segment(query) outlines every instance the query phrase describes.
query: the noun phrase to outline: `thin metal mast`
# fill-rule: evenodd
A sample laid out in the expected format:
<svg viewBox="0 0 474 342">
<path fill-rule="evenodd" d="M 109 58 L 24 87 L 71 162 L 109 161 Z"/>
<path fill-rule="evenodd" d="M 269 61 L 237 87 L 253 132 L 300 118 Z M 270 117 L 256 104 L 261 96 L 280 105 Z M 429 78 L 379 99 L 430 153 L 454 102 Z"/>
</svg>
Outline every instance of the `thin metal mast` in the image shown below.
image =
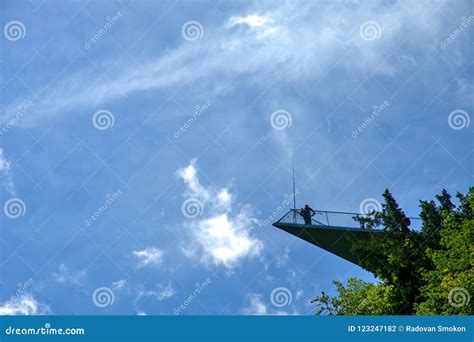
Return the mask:
<svg viewBox="0 0 474 342">
<path fill-rule="evenodd" d="M 296 196 L 295 179 L 294 162 L 294 157 L 292 154 L 292 165 L 293 183 L 293 208 L 296 209 Z"/>
<path fill-rule="evenodd" d="M 293 223 L 296 223 L 296 193 L 295 180 L 294 161 L 294 155 L 292 155 L 292 172 L 293 190 Z"/>
</svg>

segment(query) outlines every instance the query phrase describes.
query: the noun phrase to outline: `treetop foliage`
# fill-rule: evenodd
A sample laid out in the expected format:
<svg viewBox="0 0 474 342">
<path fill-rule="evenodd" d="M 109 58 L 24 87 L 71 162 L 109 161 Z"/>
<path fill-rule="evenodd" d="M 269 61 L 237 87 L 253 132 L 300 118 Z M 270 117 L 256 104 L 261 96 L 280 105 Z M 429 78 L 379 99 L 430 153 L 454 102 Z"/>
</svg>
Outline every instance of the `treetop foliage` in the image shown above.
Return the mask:
<svg viewBox="0 0 474 342">
<path fill-rule="evenodd" d="M 410 221 L 388 190 L 383 193 L 384 201 L 381 212 L 373 212 L 367 217 L 355 217 L 362 229 L 371 229 L 382 224 L 384 230 L 384 234 L 373 234 L 369 242 L 354 241 L 352 248 L 360 257 L 362 267 L 375 275 L 381 281 L 375 284 L 352 278 L 348 279 L 346 285 L 339 281 L 334 281 L 338 295 L 332 297 L 323 292 L 311 301 L 317 306 L 317 314 L 342 315 L 398 315 L 402 314 L 441 315 L 474 314 L 474 305 L 471 296 L 474 292 L 474 215 L 474 188 L 470 188 L 467 194 L 457 193 L 458 205 L 453 204 L 451 195 L 445 190 L 436 196 L 436 201 L 420 201 L 420 217 L 422 221 L 421 231 L 410 230 Z"/>
</svg>

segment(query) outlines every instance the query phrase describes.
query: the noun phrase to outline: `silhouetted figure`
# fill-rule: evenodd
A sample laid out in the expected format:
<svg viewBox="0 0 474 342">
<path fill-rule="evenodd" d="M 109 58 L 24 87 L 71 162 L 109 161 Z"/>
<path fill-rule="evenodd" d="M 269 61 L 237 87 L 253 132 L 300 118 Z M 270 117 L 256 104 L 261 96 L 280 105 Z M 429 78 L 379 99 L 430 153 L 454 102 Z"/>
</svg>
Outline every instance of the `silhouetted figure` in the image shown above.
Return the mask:
<svg viewBox="0 0 474 342">
<path fill-rule="evenodd" d="M 312 219 L 310 218 L 316 214 L 314 210 L 307 204 L 305 204 L 304 208 L 302 208 L 301 207 L 300 214 L 303 218 L 305 223 L 305 225 L 311 225 L 312 223 Z"/>
</svg>

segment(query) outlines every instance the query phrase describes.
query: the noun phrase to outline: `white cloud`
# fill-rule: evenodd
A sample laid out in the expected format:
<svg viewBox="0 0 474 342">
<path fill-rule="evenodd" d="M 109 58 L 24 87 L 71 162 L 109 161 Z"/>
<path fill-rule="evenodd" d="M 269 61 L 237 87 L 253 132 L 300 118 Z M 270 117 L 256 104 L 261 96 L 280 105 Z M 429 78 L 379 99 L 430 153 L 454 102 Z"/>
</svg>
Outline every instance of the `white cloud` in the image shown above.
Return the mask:
<svg viewBox="0 0 474 342">
<path fill-rule="evenodd" d="M 3 182 L 2 182 L 5 189 L 10 195 L 15 196 L 16 191 L 15 189 L 15 185 L 13 181 L 13 177 L 11 169 L 11 162 L 7 160 L 5 156 L 4 149 L 0 147 L 0 171 L 3 175 Z"/>
<path fill-rule="evenodd" d="M 219 27 L 205 31 L 213 34 L 212 38 L 197 44 L 183 44 L 164 56 L 153 56 L 138 69 L 129 64 L 127 60 L 118 60 L 112 65 L 106 60 L 109 75 L 96 81 L 95 68 L 80 70 L 57 82 L 58 86 L 45 93 L 35 110 L 38 115 L 31 116 L 21 124 L 41 123 L 44 115 L 55 115 L 69 108 L 78 108 L 82 106 L 96 107 L 105 102 L 122 98 L 136 92 L 159 89 L 193 82 L 202 75 L 206 75 L 211 90 L 217 95 L 221 91 L 229 91 L 236 82 L 229 86 L 229 81 L 234 79 L 236 74 L 248 75 L 252 80 L 265 84 L 278 70 L 288 81 L 301 80 L 316 80 L 330 71 L 336 63 L 352 73 L 361 71 L 379 74 L 393 74 L 401 69 L 415 67 L 404 62 L 400 64 L 396 59 L 387 59 L 386 52 L 391 51 L 406 39 L 406 32 L 410 32 L 411 39 L 417 47 L 417 53 L 429 55 L 437 48 L 441 37 L 440 24 L 443 17 L 440 11 L 434 11 L 435 7 L 421 3 L 399 1 L 390 6 L 375 6 L 369 3 L 355 7 L 336 2 L 323 7 L 309 3 L 271 5 L 265 10 L 266 15 L 232 16 Z M 359 37 L 359 27 L 367 18 L 381 23 L 382 33 L 380 39 L 368 42 Z M 258 28 L 258 30 L 222 30 L 230 23 Z M 6 106 L 5 115 L 0 118 L 3 122 L 24 98 Z M 270 41 L 268 34 L 278 32 L 278 37 L 273 37 Z M 206 56 L 206 64 L 202 63 L 201 56 Z M 349 50 L 351 56 L 343 59 Z M 241 63 L 229 62 L 237 60 Z"/>
<path fill-rule="evenodd" d="M 238 25 L 240 24 L 247 25 L 252 28 L 256 27 L 260 27 L 266 24 L 267 23 L 273 21 L 269 17 L 254 14 L 243 17 L 241 16 L 234 16 L 229 19 L 229 25 L 232 26 Z"/>
<path fill-rule="evenodd" d="M 135 251 L 131 252 L 139 259 L 138 267 L 154 266 L 156 267 L 162 264 L 163 260 L 163 256 L 164 252 L 160 249 L 155 247 L 148 247 L 150 248 L 146 248 L 143 250 Z"/>
<path fill-rule="evenodd" d="M 10 302 L 3 303 L 0 307 L 0 316 L 3 315 L 40 315 L 47 314 L 51 313 L 49 306 L 38 302 L 31 294 L 24 294 L 19 298 L 14 301 Z"/>
<path fill-rule="evenodd" d="M 123 289 L 125 287 L 126 283 L 126 279 L 121 279 L 117 281 L 112 283 L 112 286 L 116 289 Z"/>
<path fill-rule="evenodd" d="M 3 148 L 0 148 L 0 171 L 2 171 L 4 172 L 10 169 L 10 162 L 5 159 L 4 154 Z"/>
<path fill-rule="evenodd" d="M 295 311 L 293 312 L 286 311 L 279 309 L 274 308 L 271 304 L 267 305 L 263 300 L 263 295 L 259 294 L 248 294 L 247 297 L 248 305 L 244 307 L 240 310 L 243 315 L 275 315 L 279 316 L 292 315 L 298 315 L 299 313 Z"/>
<path fill-rule="evenodd" d="M 159 284 L 158 286 L 158 290 L 156 291 L 155 292 L 155 297 L 160 301 L 171 297 L 174 296 L 175 292 L 174 288 L 172 288 L 171 284 L 166 285 L 168 286 L 163 286 Z"/>
<path fill-rule="evenodd" d="M 165 300 L 174 296 L 176 292 L 171 283 L 165 286 L 160 284 L 157 284 L 155 289 L 151 290 L 139 290 L 138 294 L 133 303 L 133 304 L 138 312 L 138 306 L 148 299 L 152 299 L 156 300 L 161 301 Z"/>
<path fill-rule="evenodd" d="M 183 179 L 188 187 L 188 193 L 196 197 L 199 197 L 201 200 L 206 201 L 209 199 L 210 195 L 209 191 L 202 186 L 201 185 L 197 177 L 197 170 L 195 166 L 196 160 L 192 160 L 188 166 L 178 171 L 178 175 Z"/>
<path fill-rule="evenodd" d="M 252 226 L 258 221 L 254 218 L 254 210 L 248 205 L 234 205 L 234 197 L 227 188 L 220 189 L 206 188 L 201 185 L 198 178 L 195 163 L 193 160 L 190 165 L 178 171 L 178 175 L 184 180 L 187 186 L 186 197 L 197 199 L 202 205 L 202 215 L 186 222 L 185 227 L 192 235 L 197 244 L 197 248 L 186 248 L 185 255 L 192 258 L 197 254 L 201 255 L 200 260 L 206 263 L 210 261 L 215 264 L 231 268 L 238 265 L 239 261 L 246 257 L 258 256 L 263 246 L 261 242 L 251 235 Z"/>
<path fill-rule="evenodd" d="M 286 267 L 287 264 L 289 259 L 289 248 L 287 247 L 285 247 L 284 251 L 276 256 L 275 261 L 276 268 L 280 269 Z"/>
<path fill-rule="evenodd" d="M 262 301 L 262 296 L 260 295 L 252 294 L 248 296 L 250 302 L 248 306 L 245 307 L 241 309 L 242 314 L 247 315 L 268 315 L 269 313 L 267 306 Z"/>
<path fill-rule="evenodd" d="M 87 278 L 87 274 L 86 270 L 83 270 L 75 272 L 71 271 L 65 264 L 60 264 L 57 273 L 53 273 L 53 278 L 56 282 L 61 283 L 68 283 L 76 285 L 82 285 L 86 279 Z"/>
</svg>

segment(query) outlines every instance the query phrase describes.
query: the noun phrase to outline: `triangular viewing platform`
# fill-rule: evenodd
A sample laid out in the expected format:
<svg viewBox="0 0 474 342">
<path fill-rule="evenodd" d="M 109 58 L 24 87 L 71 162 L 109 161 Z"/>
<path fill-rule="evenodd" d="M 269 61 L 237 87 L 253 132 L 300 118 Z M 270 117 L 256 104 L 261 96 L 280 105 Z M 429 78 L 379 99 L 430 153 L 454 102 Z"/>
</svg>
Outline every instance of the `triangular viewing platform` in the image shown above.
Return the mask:
<svg viewBox="0 0 474 342">
<path fill-rule="evenodd" d="M 313 244 L 323 249 L 355 264 L 360 265 L 360 258 L 350 251 L 354 241 L 362 241 L 370 239 L 373 234 L 384 234 L 385 232 L 381 229 L 361 229 L 358 224 L 354 219 L 354 217 L 367 215 L 356 213 L 328 211 L 323 211 L 315 210 L 315 215 L 313 216 L 311 225 L 306 225 L 302 217 L 297 209 L 292 209 L 272 225 L 276 227 Z"/>
</svg>

